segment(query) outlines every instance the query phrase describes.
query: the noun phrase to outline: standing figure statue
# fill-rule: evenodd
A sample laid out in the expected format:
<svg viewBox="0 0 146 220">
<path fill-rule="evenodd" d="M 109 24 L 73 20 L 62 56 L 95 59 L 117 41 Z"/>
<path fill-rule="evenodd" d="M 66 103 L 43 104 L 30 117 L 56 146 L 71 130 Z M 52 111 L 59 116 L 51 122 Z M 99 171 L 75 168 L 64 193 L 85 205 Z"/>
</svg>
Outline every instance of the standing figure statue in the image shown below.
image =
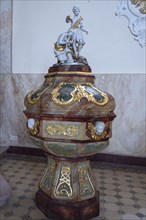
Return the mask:
<svg viewBox="0 0 146 220">
<path fill-rule="evenodd" d="M 84 33 L 88 34 L 88 32 L 84 27 L 82 21 L 83 19 L 80 15 L 79 17 L 80 12 L 80 8 L 78 6 L 74 6 L 72 12 L 73 10 L 74 15 L 72 19 L 69 15 L 68 17 L 67 15 L 66 20 L 67 23 L 71 22 L 71 26 L 68 31 L 69 32 L 71 31 L 73 35 L 73 50 L 75 58 L 77 58 L 77 60 L 80 56 L 80 52 L 84 45 L 85 44 L 82 32 L 86 32 Z"/>
<path fill-rule="evenodd" d="M 66 22 L 69 23 L 70 21 L 71 25 L 68 31 L 61 34 L 59 36 L 56 43 L 54 45 L 54 52 L 58 60 L 58 64 L 65 64 L 78 63 L 87 64 L 87 62 L 86 58 L 80 55 L 81 50 L 83 47 L 85 43 L 82 32 L 84 32 L 88 35 L 88 31 L 84 28 L 82 21 L 83 19 L 80 15 L 79 17 L 80 12 L 80 8 L 78 6 L 74 6 L 72 12 L 73 10 L 74 15 L 72 18 L 69 16 L 66 17 Z"/>
</svg>

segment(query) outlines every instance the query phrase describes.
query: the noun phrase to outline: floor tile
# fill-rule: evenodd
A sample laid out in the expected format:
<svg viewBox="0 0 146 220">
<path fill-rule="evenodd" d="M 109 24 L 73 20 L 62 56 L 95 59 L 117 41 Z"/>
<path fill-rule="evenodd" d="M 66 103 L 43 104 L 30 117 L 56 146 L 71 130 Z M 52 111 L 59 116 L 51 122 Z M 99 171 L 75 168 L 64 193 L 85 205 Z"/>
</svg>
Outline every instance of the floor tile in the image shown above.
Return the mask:
<svg viewBox="0 0 146 220">
<path fill-rule="evenodd" d="M 120 165 L 107 164 L 92 162 L 93 171 L 95 175 L 95 178 L 97 183 L 97 187 L 100 191 L 100 216 L 90 219 L 93 220 L 146 220 L 146 192 L 145 188 L 146 182 L 146 172 L 144 168 L 136 167 L 132 167 Z M 1 159 L 1 171 L 12 188 L 12 193 L 6 205 L 0 209 L 0 220 L 51 220 L 44 215 L 35 205 L 34 200 L 36 192 L 38 188 L 39 181 L 45 170 L 47 161 L 46 158 L 36 157 L 23 156 L 19 155 L 7 155 Z"/>
</svg>

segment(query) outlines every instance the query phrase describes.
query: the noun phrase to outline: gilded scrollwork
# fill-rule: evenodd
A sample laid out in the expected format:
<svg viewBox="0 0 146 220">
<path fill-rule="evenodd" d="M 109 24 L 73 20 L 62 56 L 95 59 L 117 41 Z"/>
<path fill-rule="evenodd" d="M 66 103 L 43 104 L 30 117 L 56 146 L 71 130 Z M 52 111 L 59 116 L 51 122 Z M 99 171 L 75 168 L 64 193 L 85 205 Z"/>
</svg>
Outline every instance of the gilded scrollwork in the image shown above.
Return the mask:
<svg viewBox="0 0 146 220">
<path fill-rule="evenodd" d="M 131 3 L 135 5 L 136 7 L 140 7 L 139 10 L 142 14 L 146 14 L 146 0 L 131 0 Z"/>
<path fill-rule="evenodd" d="M 90 103 L 90 101 L 100 106 L 107 104 L 108 100 L 109 100 L 107 94 L 96 88 L 90 83 L 86 83 L 76 84 L 61 82 L 52 92 L 52 99 L 56 104 L 61 105 L 67 105 L 71 104 L 76 101 L 80 102 L 82 98 L 86 98 Z"/>
<path fill-rule="evenodd" d="M 107 122 L 105 125 L 103 132 L 100 134 L 97 133 L 97 130 L 96 125 L 95 127 L 92 123 L 88 123 L 87 125 L 87 128 L 92 139 L 96 140 L 96 141 L 106 138 L 107 134 L 108 134 L 110 127 L 110 122 Z"/>
<path fill-rule="evenodd" d="M 28 93 L 26 97 L 25 98 L 25 105 L 27 105 L 26 102 L 27 104 L 26 100 L 27 101 L 31 104 L 33 105 L 37 102 L 38 102 L 41 96 L 51 87 L 53 83 L 48 84 L 46 83 L 47 84 L 43 84 L 38 88 L 37 88 L 34 90 Z"/>
<path fill-rule="evenodd" d="M 95 190 L 90 178 L 87 170 L 87 167 L 80 167 L 78 170 L 79 175 L 80 191 L 80 195 L 83 196 L 88 196 L 92 195 L 92 197 L 95 193 Z"/>
<path fill-rule="evenodd" d="M 62 135 L 67 136 L 77 136 L 79 132 L 79 126 L 74 125 L 70 125 L 56 124 L 49 124 L 48 126 L 47 124 L 46 130 L 49 135 L 58 136 Z"/>
<path fill-rule="evenodd" d="M 71 185 L 71 171 L 70 167 L 63 166 L 61 169 L 60 177 L 59 178 L 58 183 L 55 190 L 55 196 L 65 198 L 71 198 L 73 194 L 72 186 Z"/>
</svg>

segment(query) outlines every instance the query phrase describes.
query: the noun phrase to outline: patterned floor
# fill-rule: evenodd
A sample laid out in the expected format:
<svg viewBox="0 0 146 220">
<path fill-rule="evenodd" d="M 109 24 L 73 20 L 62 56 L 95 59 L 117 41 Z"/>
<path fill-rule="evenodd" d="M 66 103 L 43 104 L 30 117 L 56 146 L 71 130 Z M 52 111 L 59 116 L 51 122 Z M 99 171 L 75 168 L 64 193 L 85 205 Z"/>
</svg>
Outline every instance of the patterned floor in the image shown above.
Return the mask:
<svg viewBox="0 0 146 220">
<path fill-rule="evenodd" d="M 101 208 L 100 212 L 100 216 L 92 219 L 93 220 L 146 220 L 146 177 L 144 168 L 136 167 L 131 167 L 114 165 L 104 164 L 98 164 L 94 162 L 92 165 L 97 180 L 98 188 L 100 191 L 100 204 Z M 1 172 L 12 187 L 12 194 L 8 202 L 5 206 L 1 208 L 0 213 L 0 220 L 48 220 L 36 207 L 33 200 L 36 192 L 39 180 L 46 167 L 46 159 L 44 158 L 12 155 L 8 155 L 1 159 Z"/>
</svg>

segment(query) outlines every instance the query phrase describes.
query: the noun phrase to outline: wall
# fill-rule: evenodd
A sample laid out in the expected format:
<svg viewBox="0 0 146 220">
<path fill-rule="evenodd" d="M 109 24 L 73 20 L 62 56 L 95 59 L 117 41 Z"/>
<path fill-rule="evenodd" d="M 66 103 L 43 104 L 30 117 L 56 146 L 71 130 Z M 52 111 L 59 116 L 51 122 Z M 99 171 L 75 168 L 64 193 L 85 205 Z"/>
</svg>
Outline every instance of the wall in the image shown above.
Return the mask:
<svg viewBox="0 0 146 220">
<path fill-rule="evenodd" d="M 84 19 L 84 24 L 89 31 L 88 37 L 85 33 L 86 44 L 82 52 L 83 55 L 88 58 L 89 63 L 91 66 L 94 73 L 145 73 L 145 67 L 144 59 L 145 55 L 145 49 L 140 47 L 138 43 L 132 38 L 134 38 L 127 27 L 128 23 L 127 19 L 123 17 L 119 18 L 115 14 L 118 4 L 118 0 L 110 1 L 106 0 L 106 1 L 101 0 L 95 1 L 49 1 L 40 1 L 36 0 L 30 1 L 14 1 L 13 12 L 13 73 L 43 73 L 47 71 L 47 68 L 56 62 L 53 52 L 54 43 L 59 35 L 61 33 L 68 30 L 69 26 L 65 21 L 65 17 L 68 15 L 72 15 L 72 7 L 77 4 L 81 7 L 81 15 Z"/>
<path fill-rule="evenodd" d="M 12 1 L 10 0 L 4 1 L 6 0 L 0 0 L 0 74 L 7 74 L 12 73 Z"/>
<path fill-rule="evenodd" d="M 134 40 L 127 27 L 127 22 L 125 18 L 119 18 L 114 15 L 118 1 L 84 1 L 85 5 L 80 1 L 75 1 L 81 7 L 85 25 L 88 27 L 90 33 L 86 37 L 86 44 L 82 54 L 87 57 L 90 65 L 96 74 L 96 83 L 97 87 L 110 93 L 116 98 L 116 107 L 115 112 L 117 116 L 113 123 L 113 136 L 110 142 L 110 146 L 102 152 L 126 155 L 145 156 L 146 152 L 145 139 L 145 87 L 146 83 L 145 80 L 144 53 L 145 49 L 140 47 L 138 43 Z M 0 114 L 1 136 L 1 145 L 9 145 L 28 146 L 36 147 L 32 143 L 27 132 L 25 117 L 22 112 L 25 108 L 23 103 L 25 95 L 31 90 L 42 84 L 44 73 L 46 73 L 49 66 L 56 62 L 53 52 L 53 44 L 60 33 L 66 29 L 67 25 L 64 21 L 65 16 L 71 13 L 71 9 L 74 1 L 14 1 L 13 8 L 13 63 L 13 74 L 7 74 L 6 67 L 11 67 L 11 62 L 6 63 L 3 55 L 1 62 L 4 70 L 1 74 L 1 91 L 0 100 L 1 110 Z M 1 44 L 6 51 L 11 51 L 11 44 L 6 44 L 6 41 L 1 41 Z M 11 25 L 10 18 L 11 10 L 6 10 L 7 14 L 2 14 L 2 18 L 9 14 L 8 24 Z M 14 136 L 18 136 L 18 140 L 13 141 L 9 139 Z M 7 25 L 2 26 L 7 33 L 9 29 Z M 10 43 L 11 36 L 7 39 Z M 6 57 L 11 56 L 9 52 Z M 4 18 L 1 24 L 4 24 Z M 7 36 L 6 34 L 0 36 Z"/>
</svg>

